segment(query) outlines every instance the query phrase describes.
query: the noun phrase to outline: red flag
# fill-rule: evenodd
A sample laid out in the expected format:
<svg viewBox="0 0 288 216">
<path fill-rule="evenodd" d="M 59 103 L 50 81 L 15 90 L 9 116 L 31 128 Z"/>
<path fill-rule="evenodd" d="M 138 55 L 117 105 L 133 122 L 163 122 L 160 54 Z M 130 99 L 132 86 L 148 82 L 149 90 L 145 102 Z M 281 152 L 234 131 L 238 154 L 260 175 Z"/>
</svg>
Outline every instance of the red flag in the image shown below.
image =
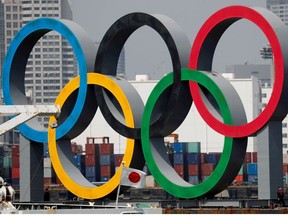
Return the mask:
<svg viewBox="0 0 288 216">
<path fill-rule="evenodd" d="M 124 167 L 124 165 L 122 169 L 121 181 L 121 185 L 129 186 L 137 188 L 144 188 L 145 184 L 146 173 L 142 171 L 136 169 Z"/>
</svg>

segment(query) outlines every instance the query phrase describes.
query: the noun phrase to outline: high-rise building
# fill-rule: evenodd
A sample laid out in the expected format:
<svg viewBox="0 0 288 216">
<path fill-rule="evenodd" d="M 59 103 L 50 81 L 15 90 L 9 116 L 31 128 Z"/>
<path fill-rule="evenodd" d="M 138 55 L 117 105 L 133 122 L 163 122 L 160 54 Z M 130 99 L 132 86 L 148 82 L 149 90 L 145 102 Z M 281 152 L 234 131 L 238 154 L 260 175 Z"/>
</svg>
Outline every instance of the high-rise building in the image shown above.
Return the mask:
<svg viewBox="0 0 288 216">
<path fill-rule="evenodd" d="M 27 63 L 25 75 L 25 88 L 28 101 L 34 104 L 52 104 L 63 86 L 71 80 L 77 73 L 77 63 L 74 59 L 74 54 L 72 48 L 64 38 L 55 32 L 50 32 L 41 38 L 35 45 L 31 53 Z M 24 25 L 33 20 L 42 17 L 60 18 L 72 20 L 72 12 L 69 0 L 0 0 L 0 45 L 1 49 L 0 54 L 0 65 L 2 71 L 4 57 L 9 47 L 10 43 L 18 32 Z M 19 133 L 17 130 L 13 130 L 0 137 L 0 144 L 7 143 L 19 143 Z M 45 118 L 41 117 L 39 119 L 45 127 L 48 121 L 48 117 Z M 2 118 L 0 122 L 7 121 L 7 118 Z M 1 84 L 1 94 L 2 92 L 2 82 Z"/>
<path fill-rule="evenodd" d="M 280 17 L 287 26 L 288 24 L 288 0 L 268 0 L 266 1 L 267 7 L 267 9 L 271 11 Z"/>
<path fill-rule="evenodd" d="M 41 38 L 34 47 L 28 60 L 25 75 L 25 89 L 27 93 L 27 98 L 29 98 L 33 104 L 53 104 L 58 94 L 64 85 L 65 86 L 77 73 L 77 64 L 74 58 L 74 54 L 72 48 L 67 41 L 67 40 L 57 33 L 52 31 Z M 67 19 L 72 21 L 72 11 L 68 0 L 26 0 L 21 2 L 22 24 L 24 25 L 29 22 L 40 17 L 46 17 Z M 47 124 L 49 117 L 39 117 L 38 119 L 42 122 L 44 126 Z"/>
</svg>

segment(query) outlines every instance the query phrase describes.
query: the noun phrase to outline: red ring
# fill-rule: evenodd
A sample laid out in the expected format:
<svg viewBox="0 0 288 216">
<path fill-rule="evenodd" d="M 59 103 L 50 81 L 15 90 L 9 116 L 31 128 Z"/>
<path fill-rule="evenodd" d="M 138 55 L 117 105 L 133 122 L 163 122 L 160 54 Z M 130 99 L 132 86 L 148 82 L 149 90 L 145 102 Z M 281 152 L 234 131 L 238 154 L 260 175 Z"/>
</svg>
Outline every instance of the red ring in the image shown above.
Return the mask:
<svg viewBox="0 0 288 216">
<path fill-rule="evenodd" d="M 263 127 L 275 113 L 278 104 L 282 93 L 284 80 L 284 61 L 281 46 L 277 36 L 273 28 L 267 20 L 257 11 L 251 8 L 243 6 L 230 6 L 232 7 L 227 7 L 218 11 L 210 17 L 207 20 L 201 28 L 196 37 L 190 53 L 189 68 L 201 70 L 198 66 L 199 57 L 201 49 L 205 40 L 208 35 L 216 26 L 229 19 L 238 19 L 245 18 L 257 25 L 267 37 L 273 51 L 275 68 L 275 76 L 274 85 L 270 100 L 264 110 L 253 120 L 247 124 L 234 126 L 225 124 L 216 119 L 209 111 L 205 105 L 201 97 L 198 84 L 192 81 L 189 82 L 191 95 L 198 111 L 207 124 L 216 131 L 223 135 L 231 137 L 242 137 L 252 135 Z"/>
</svg>

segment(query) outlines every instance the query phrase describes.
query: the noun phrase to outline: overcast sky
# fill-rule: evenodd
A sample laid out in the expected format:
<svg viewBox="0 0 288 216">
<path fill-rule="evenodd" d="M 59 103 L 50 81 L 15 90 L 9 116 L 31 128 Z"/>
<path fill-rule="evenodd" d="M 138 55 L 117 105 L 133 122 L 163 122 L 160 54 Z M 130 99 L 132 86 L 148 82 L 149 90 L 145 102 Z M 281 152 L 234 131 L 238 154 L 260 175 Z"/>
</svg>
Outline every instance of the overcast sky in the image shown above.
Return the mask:
<svg viewBox="0 0 288 216">
<path fill-rule="evenodd" d="M 260 0 L 177 0 L 100 0 L 71 0 L 74 19 L 74 21 L 81 25 L 90 35 L 95 41 L 100 41 L 109 27 L 118 19 L 127 13 L 136 12 L 142 12 L 162 14 L 174 19 L 181 27 L 187 35 L 191 44 L 201 26 L 208 17 L 221 8 L 231 5 L 240 5 L 266 7 L 266 0 Z M 125 45 L 126 59 L 126 71 L 128 79 L 134 79 L 136 74 L 149 74 L 154 78 L 159 79 L 165 74 L 172 71 L 171 60 L 168 51 L 159 35 L 148 27 L 142 27 L 133 34 L 128 40 Z M 240 20 L 231 26 L 225 33 L 218 44 L 215 55 L 213 65 L 213 70 L 220 72 L 224 72 L 226 65 L 241 64 L 247 63 L 250 64 L 258 64 L 256 63 L 268 64 L 270 61 L 265 61 L 260 58 L 259 51 L 267 42 L 266 38 L 255 25 L 245 20 Z"/>
</svg>

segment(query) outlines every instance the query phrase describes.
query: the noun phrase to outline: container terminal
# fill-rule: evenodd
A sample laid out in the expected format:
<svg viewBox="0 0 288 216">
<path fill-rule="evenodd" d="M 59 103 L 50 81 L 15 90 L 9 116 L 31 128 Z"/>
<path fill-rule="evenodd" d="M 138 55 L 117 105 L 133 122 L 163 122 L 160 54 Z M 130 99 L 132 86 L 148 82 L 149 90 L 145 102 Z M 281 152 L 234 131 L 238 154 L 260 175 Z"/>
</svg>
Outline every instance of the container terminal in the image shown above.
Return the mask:
<svg viewBox="0 0 288 216">
<path fill-rule="evenodd" d="M 212 197 L 205 197 L 194 199 L 180 199 L 168 193 L 160 187 L 154 179 L 146 165 L 144 166 L 143 171 L 147 174 L 145 182 L 145 188 L 130 188 L 124 191 L 119 197 L 119 208 L 127 209 L 154 209 L 154 213 L 222 213 L 288 213 L 286 207 L 281 207 L 277 200 L 264 200 L 258 199 L 257 156 L 257 152 L 247 152 L 245 158 L 243 165 L 235 179 L 227 189 Z M 19 169 L 20 169 L 19 158 L 20 152 L 19 145 L 13 145 L 11 149 L 6 146 L 0 148 L 1 157 L 0 162 L 1 169 L 0 174 L 5 182 L 15 190 L 13 201 L 16 210 L 11 209 L 10 212 L 19 211 L 25 214 L 31 211 L 35 211 L 39 213 L 56 213 L 80 209 L 84 212 L 90 213 L 94 211 L 101 213 L 101 209 L 107 208 L 113 211 L 119 212 L 115 207 L 115 196 L 108 196 L 101 199 L 93 200 L 87 200 L 80 198 L 69 192 L 61 182 L 56 175 L 51 162 L 47 145 L 45 145 L 43 154 L 44 186 L 44 202 L 20 202 L 20 188 L 19 184 L 20 180 Z M 109 142 L 109 137 L 87 137 L 85 147 L 74 142 L 71 143 L 71 148 L 74 155 L 74 163 L 84 176 L 91 182 L 96 185 L 101 185 L 108 181 L 114 174 L 122 162 L 123 154 L 114 154 L 114 144 Z M 179 175 L 188 182 L 195 185 L 206 179 L 212 173 L 218 162 L 221 155 L 219 152 L 213 152 L 205 153 L 201 152 L 201 142 L 178 142 L 178 134 L 170 134 L 174 138 L 173 142 L 166 142 L 167 156 L 171 164 Z M 283 155 L 283 178 L 285 197 L 288 197 L 287 181 L 288 173 L 288 155 Z"/>
</svg>

